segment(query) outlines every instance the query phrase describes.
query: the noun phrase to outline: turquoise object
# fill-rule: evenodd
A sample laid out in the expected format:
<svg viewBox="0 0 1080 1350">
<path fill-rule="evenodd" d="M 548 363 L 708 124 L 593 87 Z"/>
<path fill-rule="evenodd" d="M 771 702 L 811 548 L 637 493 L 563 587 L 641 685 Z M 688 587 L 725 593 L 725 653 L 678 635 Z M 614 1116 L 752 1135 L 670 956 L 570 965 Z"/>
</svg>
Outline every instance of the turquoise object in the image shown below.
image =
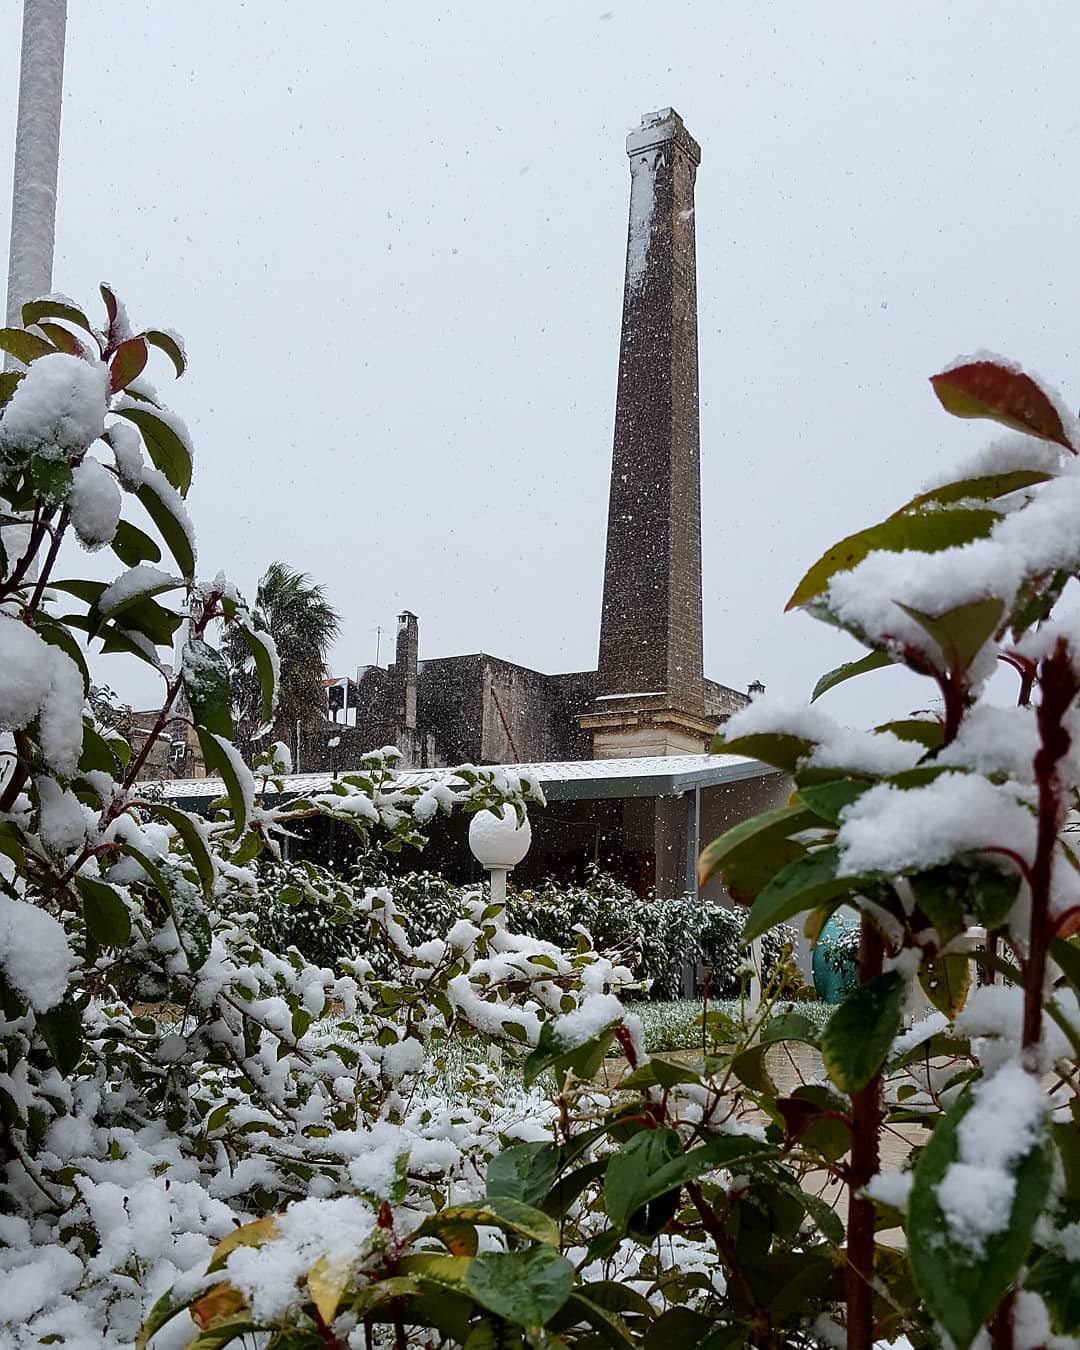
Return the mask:
<svg viewBox="0 0 1080 1350">
<path fill-rule="evenodd" d="M 857 932 L 858 921 L 835 912 L 825 923 L 813 950 L 812 967 L 814 986 L 821 1000 L 829 1004 L 839 1004 L 856 985 L 857 977 L 856 946 L 846 936 Z"/>
</svg>

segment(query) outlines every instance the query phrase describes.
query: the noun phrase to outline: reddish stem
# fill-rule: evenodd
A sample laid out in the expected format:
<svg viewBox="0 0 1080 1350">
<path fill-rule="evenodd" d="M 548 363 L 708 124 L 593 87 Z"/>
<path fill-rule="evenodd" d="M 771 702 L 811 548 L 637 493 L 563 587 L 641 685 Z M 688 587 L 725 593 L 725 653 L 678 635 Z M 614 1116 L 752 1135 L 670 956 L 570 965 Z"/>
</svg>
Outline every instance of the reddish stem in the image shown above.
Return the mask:
<svg viewBox="0 0 1080 1350">
<path fill-rule="evenodd" d="M 1062 723 L 1080 688 L 1066 642 L 1060 638 L 1054 651 L 1042 664 L 1040 675 L 1041 698 L 1036 714 L 1041 744 L 1034 758 L 1034 773 L 1038 791 L 1038 821 L 1036 851 L 1030 878 L 1031 908 L 1028 956 L 1024 972 L 1024 1009 L 1022 1043 L 1024 1050 L 1036 1045 L 1041 1038 L 1043 1001 L 1048 946 L 1054 932 L 1050 918 L 1050 894 L 1054 853 L 1067 809 L 1066 797 L 1058 773 L 1059 764 L 1071 748 L 1071 736 Z"/>
<path fill-rule="evenodd" d="M 848 1179 L 849 1191 L 849 1212 L 847 1232 L 846 1300 L 847 1306 L 847 1343 L 849 1350 L 871 1350 L 874 1344 L 873 1287 L 875 1256 L 874 1228 L 875 1218 L 873 1202 L 862 1194 L 863 1189 L 879 1169 L 879 1134 L 881 1123 L 881 1077 L 879 1072 L 863 1089 L 852 1094 L 852 1145 Z M 868 917 L 862 915 L 858 964 L 858 982 L 863 985 L 882 972 L 884 949 L 880 934 Z"/>
</svg>

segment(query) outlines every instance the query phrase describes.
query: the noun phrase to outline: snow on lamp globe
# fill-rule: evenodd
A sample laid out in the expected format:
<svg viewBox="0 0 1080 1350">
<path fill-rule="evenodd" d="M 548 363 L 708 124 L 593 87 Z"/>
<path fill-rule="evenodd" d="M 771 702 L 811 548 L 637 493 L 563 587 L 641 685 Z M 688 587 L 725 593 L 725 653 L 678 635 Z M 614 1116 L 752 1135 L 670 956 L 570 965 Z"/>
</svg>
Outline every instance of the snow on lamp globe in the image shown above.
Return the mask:
<svg viewBox="0 0 1080 1350">
<path fill-rule="evenodd" d="M 469 844 L 474 857 L 490 874 L 492 902 L 505 902 L 507 873 L 524 858 L 531 844 L 531 827 L 526 815 L 519 823 L 515 807 L 504 806 L 493 810 L 488 809 L 476 812 L 469 826 Z"/>
</svg>

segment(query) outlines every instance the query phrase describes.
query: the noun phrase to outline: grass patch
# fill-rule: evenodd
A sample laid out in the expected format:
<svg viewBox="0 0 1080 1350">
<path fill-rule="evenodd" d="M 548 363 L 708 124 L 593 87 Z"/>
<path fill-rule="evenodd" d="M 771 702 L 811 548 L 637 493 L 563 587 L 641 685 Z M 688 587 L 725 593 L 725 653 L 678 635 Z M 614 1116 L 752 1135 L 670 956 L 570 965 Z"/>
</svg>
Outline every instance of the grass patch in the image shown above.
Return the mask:
<svg viewBox="0 0 1080 1350">
<path fill-rule="evenodd" d="M 701 1028 L 699 1020 L 702 1009 L 701 1000 L 674 1000 L 670 1001 L 642 1002 L 628 1005 L 629 1009 L 641 1017 L 647 1052 L 654 1053 L 676 1050 L 693 1050 L 701 1046 Z M 831 1006 L 818 1002 L 801 1002 L 781 1007 L 793 1007 L 819 1026 L 823 1026 L 833 1010 Z M 709 1010 L 719 1012 L 735 1021 L 740 1017 L 740 1005 L 737 999 L 709 1000 Z"/>
</svg>

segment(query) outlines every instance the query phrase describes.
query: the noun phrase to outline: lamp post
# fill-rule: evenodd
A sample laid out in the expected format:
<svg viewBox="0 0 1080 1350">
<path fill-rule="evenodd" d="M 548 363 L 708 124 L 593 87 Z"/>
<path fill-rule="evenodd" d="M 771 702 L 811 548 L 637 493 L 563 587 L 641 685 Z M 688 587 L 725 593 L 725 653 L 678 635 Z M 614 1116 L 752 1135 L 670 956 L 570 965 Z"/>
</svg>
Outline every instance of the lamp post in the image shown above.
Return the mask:
<svg viewBox="0 0 1080 1350">
<path fill-rule="evenodd" d="M 493 810 L 483 810 L 474 815 L 469 828 L 469 844 L 474 857 L 490 874 L 490 890 L 492 903 L 505 903 L 507 875 L 525 856 L 531 844 L 531 828 L 527 815 L 519 825 L 515 809 L 509 805 Z"/>
<path fill-rule="evenodd" d="M 21 324 L 21 304 L 50 292 L 52 281 L 61 109 L 67 7 L 66 0 L 24 0 L 19 94 L 14 161 L 9 264 L 6 312 L 8 325 Z"/>
</svg>

